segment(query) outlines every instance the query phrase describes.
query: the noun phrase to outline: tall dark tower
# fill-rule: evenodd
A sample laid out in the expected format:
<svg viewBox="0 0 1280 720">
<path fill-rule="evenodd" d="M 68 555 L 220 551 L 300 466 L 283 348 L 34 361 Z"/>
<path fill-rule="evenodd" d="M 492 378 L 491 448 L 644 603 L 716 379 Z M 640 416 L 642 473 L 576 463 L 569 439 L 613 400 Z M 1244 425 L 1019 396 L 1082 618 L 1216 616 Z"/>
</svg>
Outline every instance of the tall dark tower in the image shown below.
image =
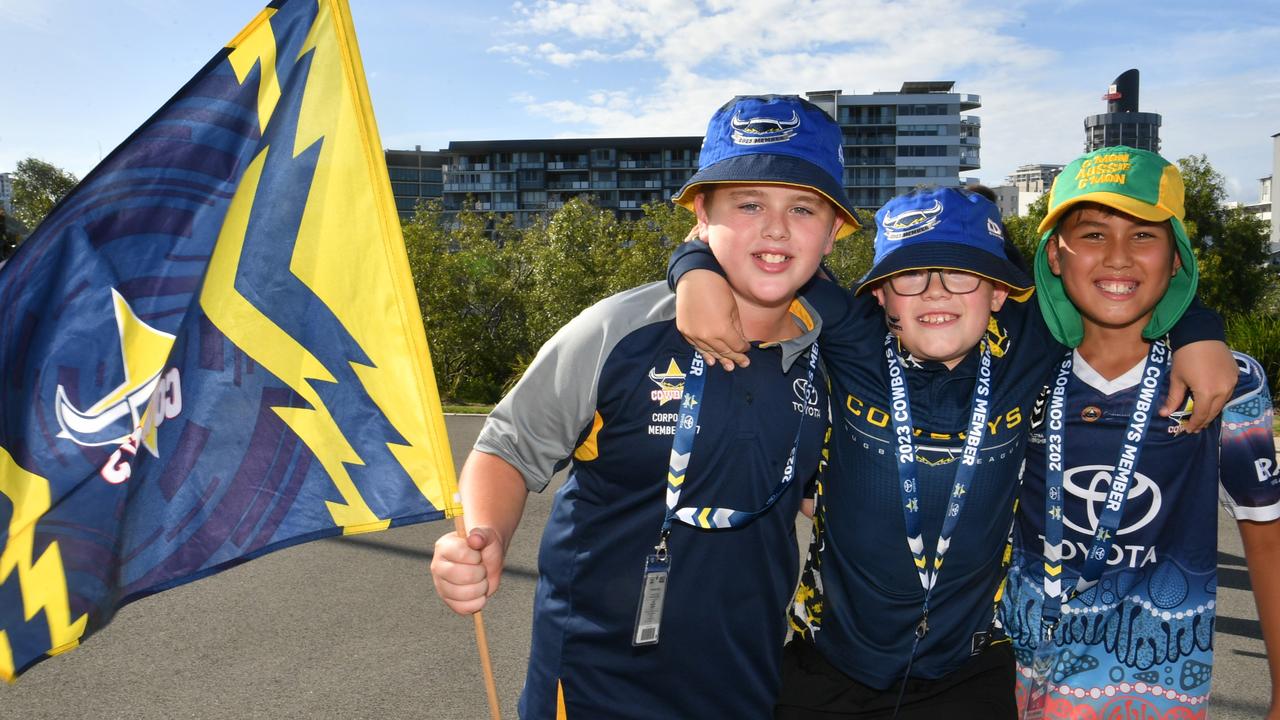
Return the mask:
<svg viewBox="0 0 1280 720">
<path fill-rule="evenodd" d="M 1114 145 L 1124 145 L 1159 152 L 1160 147 L 1159 130 L 1162 121 L 1160 114 L 1139 112 L 1139 70 L 1129 69 L 1116 78 L 1101 99 L 1107 100 L 1107 113 L 1088 116 L 1084 119 L 1085 135 L 1085 152 L 1090 152 L 1099 148 Z"/>
</svg>

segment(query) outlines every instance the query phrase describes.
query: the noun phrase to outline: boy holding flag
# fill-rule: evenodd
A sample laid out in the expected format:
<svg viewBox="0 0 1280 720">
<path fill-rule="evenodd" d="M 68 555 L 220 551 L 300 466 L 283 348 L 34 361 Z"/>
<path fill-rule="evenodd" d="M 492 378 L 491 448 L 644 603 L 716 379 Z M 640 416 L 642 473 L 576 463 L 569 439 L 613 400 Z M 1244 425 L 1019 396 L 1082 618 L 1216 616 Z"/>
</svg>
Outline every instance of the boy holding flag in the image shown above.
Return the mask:
<svg viewBox="0 0 1280 720">
<path fill-rule="evenodd" d="M 528 490 L 543 491 L 554 471 L 572 462 L 568 478 L 558 492 L 540 550 L 531 657 L 519 713 L 525 718 L 768 718 L 777 695 L 787 604 L 799 569 L 794 525 L 804 484 L 816 471 L 828 425 L 826 382 L 818 362 L 819 313 L 794 295 L 811 277 L 835 239 L 852 232 L 858 223 L 841 184 L 840 129 L 821 109 L 795 96 L 736 97 L 711 118 L 697 171 L 673 201 L 696 212 L 698 232 L 727 271 L 736 310 L 752 340 L 752 367 L 732 374 L 708 367 L 675 329 L 675 297 L 659 282 L 604 299 L 566 325 L 545 345 L 513 391 L 495 408 L 462 472 L 460 484 L 469 537 L 448 534 L 437 540 L 432 569 L 438 594 L 458 613 L 475 612 L 498 588 L 505 552 L 518 523 Z"/>
</svg>

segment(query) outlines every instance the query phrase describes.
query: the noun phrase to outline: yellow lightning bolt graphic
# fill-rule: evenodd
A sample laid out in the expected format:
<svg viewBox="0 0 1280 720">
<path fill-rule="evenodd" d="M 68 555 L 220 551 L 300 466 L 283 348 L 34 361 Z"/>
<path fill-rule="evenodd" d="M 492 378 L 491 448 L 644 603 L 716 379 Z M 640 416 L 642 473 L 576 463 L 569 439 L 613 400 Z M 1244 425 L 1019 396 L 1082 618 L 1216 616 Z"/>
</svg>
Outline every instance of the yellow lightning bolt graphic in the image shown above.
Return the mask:
<svg viewBox="0 0 1280 720">
<path fill-rule="evenodd" d="M 1003 357 L 1008 348 L 1008 338 L 1007 334 L 1000 326 L 995 317 L 989 318 L 986 338 L 988 346 L 990 349 L 992 356 L 998 358 Z"/>
<path fill-rule="evenodd" d="M 260 64 L 260 80 L 258 95 L 259 130 L 263 133 L 281 94 L 275 67 L 276 55 L 276 42 L 269 21 L 276 11 L 267 7 L 227 46 L 234 48 L 228 58 L 241 85 L 256 62 Z"/>
<path fill-rule="evenodd" d="M 314 49 L 310 81 L 304 96 L 295 154 L 325 138 L 290 270 L 319 296 L 367 353 L 373 366 L 353 365 L 353 369 L 374 402 L 407 443 L 387 446 L 431 504 L 451 516 L 462 513 L 456 497 L 456 478 L 419 309 L 395 207 L 349 11 L 344 0 L 320 2 L 320 12 L 299 55 Z M 344 99 L 335 110 L 331 97 L 311 88 L 342 86 Z M 323 261 L 336 256 L 345 258 L 343 262 Z M 371 288 L 388 288 L 388 292 L 372 293 Z M 320 44 L 321 35 L 337 38 Z M 352 253 L 353 243 L 360 243 L 360 252 Z"/>
<path fill-rule="evenodd" d="M 343 463 L 362 464 L 361 460 L 345 438 L 319 396 L 306 380 L 315 379 L 331 383 L 336 380 L 310 352 L 248 302 L 233 286 L 255 195 L 268 150 L 257 156 L 249 166 L 232 201 L 210 262 L 201 304 L 211 321 L 223 331 L 231 341 L 247 352 L 268 371 L 287 384 L 315 409 L 277 407 L 273 409 L 316 455 L 347 504 L 327 503 L 335 522 L 343 527 L 380 525 L 363 529 L 382 529 L 388 523 L 378 519 L 360 496 Z"/>
<path fill-rule="evenodd" d="M 88 615 L 72 619 L 65 575 L 58 543 L 53 541 L 38 558 L 34 557 L 35 523 L 51 506 L 49 480 L 23 470 L 4 448 L 0 446 L 0 492 L 12 503 L 14 510 L 8 528 L 9 538 L 0 557 L 0 583 L 4 582 L 16 571 L 21 592 L 25 618 L 28 622 L 43 609 L 50 636 L 50 656 L 73 649 L 85 631 Z M 16 671 L 7 632 L 0 628 L 0 677 L 11 682 Z"/>
<path fill-rule="evenodd" d="M 378 173 L 376 133 L 347 12 L 337 13 L 343 21 L 336 24 L 333 3 L 320 2 L 320 11 L 298 56 L 313 53 L 293 147 L 266 147 L 248 166 L 230 206 L 210 263 L 201 304 L 210 319 L 229 339 L 308 402 L 310 408 L 272 408 L 317 457 L 344 501 L 327 503 L 333 519 L 347 534 L 383 529 L 390 523 L 375 516 L 344 466 L 364 464 L 308 380 L 336 381 L 315 356 L 242 297 L 233 285 L 267 152 L 290 152 L 294 156 L 323 139 L 306 208 L 300 224 L 290 271 L 319 297 L 366 352 L 375 367 L 351 364 L 367 393 L 409 444 L 387 446 L 431 504 L 453 515 L 458 512 L 452 464 L 442 420 L 428 416 L 428 408 L 439 408 L 418 313 L 413 289 L 384 170 Z M 265 81 L 277 53 L 267 13 L 232 43 L 231 61 L 241 83 L 256 62 Z M 259 89 L 260 122 L 264 126 L 279 97 L 279 89 Z M 342 88 L 342 102 L 334 103 L 333 87 Z"/>
</svg>

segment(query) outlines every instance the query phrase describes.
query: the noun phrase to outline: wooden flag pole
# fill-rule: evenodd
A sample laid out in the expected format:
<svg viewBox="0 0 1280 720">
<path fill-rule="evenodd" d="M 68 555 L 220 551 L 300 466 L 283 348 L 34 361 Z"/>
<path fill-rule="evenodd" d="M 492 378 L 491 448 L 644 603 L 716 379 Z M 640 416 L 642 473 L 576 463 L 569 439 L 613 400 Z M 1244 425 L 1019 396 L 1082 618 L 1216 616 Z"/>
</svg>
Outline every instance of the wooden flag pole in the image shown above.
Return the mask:
<svg viewBox="0 0 1280 720">
<path fill-rule="evenodd" d="M 501 715 L 484 624 L 481 610 L 473 613 L 475 631 L 478 651 L 482 667 L 491 720 L 501 720 Z M 467 532 L 463 516 L 455 516 L 455 528 L 459 536 L 466 538 Z"/>
</svg>

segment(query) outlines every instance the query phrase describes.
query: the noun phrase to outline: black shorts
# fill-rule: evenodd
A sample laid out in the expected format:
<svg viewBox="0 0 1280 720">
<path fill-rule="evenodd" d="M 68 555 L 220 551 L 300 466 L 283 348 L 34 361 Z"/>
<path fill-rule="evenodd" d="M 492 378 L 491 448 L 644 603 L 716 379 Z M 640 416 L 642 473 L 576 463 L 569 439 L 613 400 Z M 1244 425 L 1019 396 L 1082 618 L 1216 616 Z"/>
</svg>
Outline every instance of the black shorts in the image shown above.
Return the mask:
<svg viewBox="0 0 1280 720">
<path fill-rule="evenodd" d="M 909 678 L 896 720 L 1014 720 L 1017 716 L 1015 693 L 1015 661 L 1010 642 L 993 643 L 954 672 L 936 680 Z M 830 664 L 809 641 L 797 638 L 784 648 L 782 685 L 775 713 L 775 720 L 831 719 L 876 720 L 893 718 L 900 687 L 898 683 L 885 690 L 871 688 L 849 677 Z"/>
</svg>

